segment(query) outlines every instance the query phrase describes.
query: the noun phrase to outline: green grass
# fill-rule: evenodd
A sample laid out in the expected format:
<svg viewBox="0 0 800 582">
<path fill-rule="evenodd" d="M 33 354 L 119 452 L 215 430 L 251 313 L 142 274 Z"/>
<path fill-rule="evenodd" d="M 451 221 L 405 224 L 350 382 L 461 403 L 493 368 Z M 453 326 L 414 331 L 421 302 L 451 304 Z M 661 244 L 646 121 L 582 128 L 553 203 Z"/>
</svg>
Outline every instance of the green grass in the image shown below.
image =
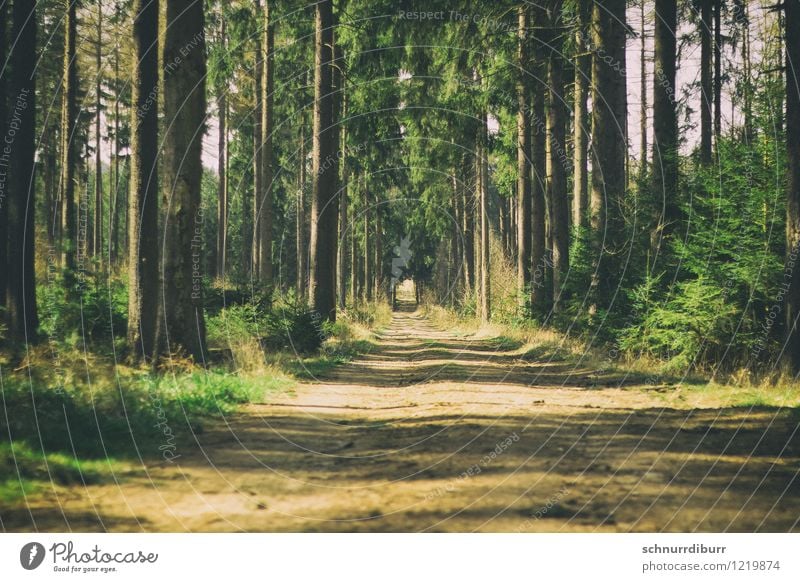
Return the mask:
<svg viewBox="0 0 800 582">
<path fill-rule="evenodd" d="M 55 483 L 61 485 L 98 483 L 102 481 L 110 468 L 117 466 L 118 462 L 112 459 L 98 460 L 81 460 L 64 453 L 44 453 L 22 442 L 0 442 L 0 474 L 6 476 L 0 483 L 0 502 L 8 503 L 41 490 L 44 483 Z"/>
</svg>

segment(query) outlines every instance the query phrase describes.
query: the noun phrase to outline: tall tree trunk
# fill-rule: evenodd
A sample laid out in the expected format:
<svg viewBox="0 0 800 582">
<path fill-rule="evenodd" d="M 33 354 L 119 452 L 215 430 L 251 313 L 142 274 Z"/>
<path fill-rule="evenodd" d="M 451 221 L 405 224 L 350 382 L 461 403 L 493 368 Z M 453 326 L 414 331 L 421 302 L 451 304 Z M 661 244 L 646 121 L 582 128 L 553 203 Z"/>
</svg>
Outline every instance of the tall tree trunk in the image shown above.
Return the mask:
<svg viewBox="0 0 800 582">
<path fill-rule="evenodd" d="M 8 199 L 9 195 L 8 170 L 10 159 L 4 152 L 0 152 L 0 305 L 6 305 L 6 294 L 8 282 Z M 7 131 L 8 101 L 8 83 L 9 71 L 7 67 L 3 67 L 0 71 L 0 136 L 5 136 Z M 0 7 L 0 63 L 6 63 L 9 37 L 8 18 L 9 2 L 1 2 Z M 48 236 L 52 230 L 47 228 Z M 50 192 L 46 189 L 46 194 Z"/>
<path fill-rule="evenodd" d="M 558 30 L 561 25 L 562 0 L 549 0 L 549 19 L 553 32 L 551 46 L 548 56 L 548 90 L 549 99 L 547 112 L 548 150 L 548 198 L 551 203 L 551 226 L 553 261 L 553 309 L 557 311 L 561 306 L 563 281 L 569 270 L 569 204 L 567 196 L 567 179 L 565 163 L 567 159 L 565 134 L 568 114 L 564 94 L 563 67 L 563 37 Z"/>
<path fill-rule="evenodd" d="M 116 95 L 114 103 L 114 156 L 112 166 L 114 179 L 111 183 L 113 188 L 113 198 L 111 204 L 109 219 L 109 239 L 111 242 L 111 260 L 115 265 L 119 259 L 119 215 L 120 159 L 120 96 Z M 114 85 L 116 91 L 121 87 L 119 65 L 119 44 L 117 43 L 114 48 Z"/>
<path fill-rule="evenodd" d="M 588 138 L 590 129 L 587 104 L 591 71 L 591 58 L 585 40 L 588 33 L 591 8 L 591 2 L 580 2 L 578 8 L 578 21 L 576 35 L 576 50 L 577 54 L 575 66 L 574 81 L 573 166 L 573 181 L 572 222 L 575 227 L 585 227 L 587 222 L 588 194 Z"/>
<path fill-rule="evenodd" d="M 306 286 L 307 276 L 306 261 L 307 253 L 305 241 L 306 237 L 305 195 L 306 181 L 306 154 L 305 131 L 306 120 L 305 113 L 301 111 L 300 116 L 300 132 L 299 136 L 300 146 L 300 160 L 298 178 L 298 187 L 296 203 L 296 255 L 297 274 L 296 289 L 298 297 L 305 298 L 306 294 Z"/>
<path fill-rule="evenodd" d="M 63 260 L 65 268 L 65 284 L 70 295 L 74 292 L 77 262 L 78 242 L 77 219 L 77 211 L 75 198 L 77 155 L 78 142 L 76 133 L 77 113 L 77 97 L 76 26 L 76 3 L 72 0 L 63 0 L 65 8 L 64 28 L 65 32 L 63 64 L 62 95 L 61 153 L 62 157 L 61 172 L 63 235 Z"/>
<path fill-rule="evenodd" d="M 253 194 L 251 213 L 252 233 L 250 254 L 252 268 L 251 281 L 260 281 L 262 262 L 261 264 L 262 203 L 264 195 L 263 172 L 263 136 L 262 127 L 264 115 L 263 110 L 264 105 L 263 96 L 263 75 L 264 69 L 263 34 L 257 34 L 255 41 L 255 57 L 253 86 L 254 90 L 253 131 Z M 260 21 L 262 13 L 261 0 L 255 0 L 255 21 Z"/>
<path fill-rule="evenodd" d="M 722 29 L 722 13 L 723 7 L 722 0 L 714 0 L 714 107 L 714 143 L 718 152 L 719 148 L 719 143 L 722 133 L 721 125 L 722 113 Z"/>
<path fill-rule="evenodd" d="M 339 207 L 339 243 L 337 260 L 338 304 L 339 308 L 343 310 L 346 306 L 347 286 L 347 235 L 350 227 L 348 223 L 348 207 L 349 173 L 346 152 L 347 137 L 345 128 L 340 126 L 340 150 L 341 154 L 339 187 L 337 189 L 340 200 Z M 337 66 L 337 86 L 339 90 L 338 99 L 341 105 L 336 109 L 341 111 L 341 117 L 346 118 L 347 103 L 344 91 L 344 78 L 339 68 L 343 65 L 338 61 Z"/>
<path fill-rule="evenodd" d="M 623 234 L 624 225 L 619 210 L 625 195 L 626 181 L 625 177 L 626 143 L 624 136 L 626 117 L 625 43 L 626 37 L 625 10 L 625 0 L 596 0 L 592 14 L 592 43 L 595 49 L 592 67 L 593 86 L 592 103 L 592 178 L 591 211 L 592 249 L 595 261 L 592 285 L 594 300 L 589 312 L 594 313 L 599 305 L 606 308 L 620 279 L 623 265 L 614 259 L 620 251 L 618 247 Z"/>
<path fill-rule="evenodd" d="M 478 131 L 476 153 L 476 189 L 478 193 L 479 201 L 480 243 L 480 265 L 479 272 L 480 276 L 479 309 L 481 321 L 488 322 L 491 318 L 490 256 L 490 233 L 488 180 L 487 121 L 487 115 L 485 111 L 481 113 L 481 120 Z"/>
<path fill-rule="evenodd" d="M 92 248 L 93 256 L 98 260 L 100 272 L 104 269 L 103 226 L 103 216 L 104 212 L 103 205 L 102 164 L 101 147 L 101 125 L 100 121 L 101 115 L 102 81 L 102 21 L 103 17 L 101 0 L 97 0 L 95 62 L 96 71 L 95 88 L 95 122 L 94 126 L 95 138 L 94 215 L 94 222 Z"/>
<path fill-rule="evenodd" d="M 364 288 L 365 298 L 368 303 L 373 300 L 374 279 L 373 264 L 373 237 L 371 229 L 371 219 L 374 209 L 371 205 L 369 186 L 367 175 L 365 172 L 364 179 L 364 202 L 365 206 L 364 217 Z"/>
<path fill-rule="evenodd" d="M 357 241 L 356 235 L 357 227 L 357 216 L 355 212 L 355 207 L 350 212 L 350 222 L 349 226 L 350 244 L 350 292 L 351 300 L 354 305 L 357 303 L 358 293 L 359 267 Z M 356 177 L 351 189 L 351 200 L 355 203 L 359 196 L 358 187 L 358 178 Z"/>
<path fill-rule="evenodd" d="M 517 284 L 520 302 L 524 305 L 525 301 L 524 292 L 531 282 L 531 244 L 532 240 L 531 229 L 531 176 L 530 149 L 530 113 L 528 109 L 531 95 L 529 76 L 529 39 L 528 5 L 518 7 L 518 64 L 519 68 L 516 88 L 518 104 L 517 111 L 517 277 Z"/>
<path fill-rule="evenodd" d="M 11 98 L 9 102 L 9 124 L 18 127 L 10 157 L 10 192 L 8 198 L 8 278 L 5 307 L 8 338 L 22 342 L 36 341 L 38 323 L 36 299 L 34 218 L 35 214 L 35 171 L 36 50 L 37 21 L 36 16 L 36 2 L 32 0 L 16 0 L 13 4 L 13 41 L 10 46 L 11 82 Z"/>
<path fill-rule="evenodd" d="M 132 7 L 133 13 L 134 68 L 131 83 L 131 116 L 130 181 L 127 212 L 128 284 L 129 289 L 127 338 L 133 360 L 154 357 L 158 319 L 159 269 L 158 224 L 158 105 L 157 98 L 159 81 L 158 38 L 160 8 L 158 0 L 135 0 Z"/>
<path fill-rule="evenodd" d="M 531 100 L 532 135 L 530 156 L 532 167 L 532 217 L 531 230 L 532 234 L 531 255 L 532 268 L 531 283 L 531 310 L 540 314 L 544 312 L 547 304 L 546 273 L 550 264 L 546 250 L 546 218 L 545 187 L 547 179 L 546 172 L 546 151 L 545 90 L 533 90 Z M 541 34 L 536 40 L 539 40 L 533 47 L 531 65 L 533 78 L 543 79 L 547 73 L 544 57 L 549 49 L 541 43 Z M 541 7 L 537 6 L 532 9 L 533 23 L 534 29 L 548 27 L 546 11 Z"/>
<path fill-rule="evenodd" d="M 261 107 L 261 140 L 260 155 L 262 192 L 259 197 L 258 228 L 258 269 L 259 279 L 267 291 L 271 291 L 273 283 L 273 233 L 273 214 L 272 203 L 274 187 L 273 178 L 273 137 L 274 129 L 273 106 L 274 70 L 274 27 L 270 13 L 270 0 L 264 0 L 262 31 L 262 42 Z"/>
<path fill-rule="evenodd" d="M 648 142 L 648 137 L 647 133 L 648 129 L 647 119 L 648 109 L 648 91 L 646 59 L 646 19 L 645 6 L 646 0 L 639 0 L 640 4 L 640 17 L 641 21 L 640 38 L 640 144 L 639 167 L 639 176 L 640 182 L 642 185 L 647 174 Z"/>
<path fill-rule="evenodd" d="M 466 295 L 469 296 L 476 290 L 475 261 L 475 219 L 476 207 L 474 190 L 468 187 L 466 182 L 469 174 L 469 160 L 467 156 L 463 156 L 462 161 L 460 187 L 462 192 L 463 206 L 463 210 L 462 214 L 463 218 L 462 230 L 464 234 L 464 282 Z"/>
<path fill-rule="evenodd" d="M 678 157 L 678 130 L 676 106 L 676 52 L 677 0 L 655 0 L 655 56 L 653 86 L 654 91 L 653 112 L 654 140 L 652 172 L 653 180 L 653 195 L 657 204 L 656 229 L 651 250 L 654 262 L 658 255 L 663 242 L 674 230 L 679 218 L 679 206 L 677 202 Z"/>
<path fill-rule="evenodd" d="M 168 352 L 175 352 L 181 347 L 198 361 L 204 361 L 205 333 L 202 281 L 202 231 L 203 213 L 200 196 L 202 175 L 201 150 L 206 105 L 205 90 L 206 65 L 203 3 L 196 0 L 167 0 L 163 56 L 164 62 L 176 64 L 173 70 L 164 70 L 164 161 L 165 235 L 163 267 L 164 320 Z"/>
<path fill-rule="evenodd" d="M 742 23 L 743 39 L 741 49 L 743 65 L 743 81 L 744 87 L 743 94 L 744 106 L 743 104 L 744 132 L 746 142 L 750 142 L 753 136 L 752 115 L 752 92 L 753 82 L 752 75 L 751 52 L 750 22 L 749 15 L 749 2 L 743 0 L 742 5 Z"/>
<path fill-rule="evenodd" d="M 374 288 L 373 295 L 376 301 L 380 300 L 383 287 L 383 268 L 382 255 L 383 251 L 382 242 L 382 209 L 380 201 L 376 201 L 375 209 L 374 256 L 374 265 L 373 269 L 374 279 Z"/>
<path fill-rule="evenodd" d="M 712 113 L 713 93 L 711 68 L 713 63 L 712 46 L 712 0 L 700 0 L 700 9 L 701 13 L 700 28 L 701 50 L 700 74 L 701 78 L 701 131 L 700 160 L 702 164 L 707 165 L 711 163 L 712 142 Z"/>
<path fill-rule="evenodd" d="M 785 273 L 789 275 L 789 287 L 786 294 L 785 307 L 786 344 L 785 354 L 793 372 L 800 372 L 800 277 L 797 272 L 800 252 L 800 0 L 787 0 L 783 3 L 785 20 L 786 102 L 787 191 L 787 229 Z"/>
<path fill-rule="evenodd" d="M 315 7 L 315 94 L 314 107 L 312 211 L 311 240 L 311 266 L 310 299 L 314 310 L 322 320 L 335 321 L 336 313 L 335 296 L 336 292 L 335 265 L 337 246 L 338 199 L 335 188 L 337 180 L 336 146 L 334 124 L 332 62 L 334 57 L 333 42 L 333 11 L 332 0 L 320 0 Z"/>
<path fill-rule="evenodd" d="M 218 228 L 217 230 L 215 275 L 221 279 L 225 279 L 227 259 L 228 209 L 228 181 L 227 170 L 228 158 L 227 135 L 227 118 L 228 114 L 227 95 L 227 87 L 218 86 L 217 103 L 219 122 L 218 153 L 218 183 L 217 190 L 218 194 L 217 217 Z M 225 27 L 223 19 L 222 30 L 223 36 Z"/>
</svg>

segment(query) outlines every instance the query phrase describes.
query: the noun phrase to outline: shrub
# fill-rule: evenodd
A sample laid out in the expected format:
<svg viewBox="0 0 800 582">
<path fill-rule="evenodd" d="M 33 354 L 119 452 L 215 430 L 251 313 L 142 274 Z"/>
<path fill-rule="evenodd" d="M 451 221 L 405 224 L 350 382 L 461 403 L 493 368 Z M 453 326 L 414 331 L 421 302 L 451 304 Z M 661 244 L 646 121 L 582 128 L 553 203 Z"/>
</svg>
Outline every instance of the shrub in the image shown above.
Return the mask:
<svg viewBox="0 0 800 582">
<path fill-rule="evenodd" d="M 740 311 L 727 300 L 722 290 L 704 277 L 678 284 L 664 302 L 653 301 L 648 287 L 641 287 L 637 296 L 638 305 L 646 309 L 638 323 L 622 331 L 620 338 L 620 347 L 633 352 L 640 352 L 666 359 L 668 370 L 685 370 L 721 355 L 732 337 Z"/>
</svg>

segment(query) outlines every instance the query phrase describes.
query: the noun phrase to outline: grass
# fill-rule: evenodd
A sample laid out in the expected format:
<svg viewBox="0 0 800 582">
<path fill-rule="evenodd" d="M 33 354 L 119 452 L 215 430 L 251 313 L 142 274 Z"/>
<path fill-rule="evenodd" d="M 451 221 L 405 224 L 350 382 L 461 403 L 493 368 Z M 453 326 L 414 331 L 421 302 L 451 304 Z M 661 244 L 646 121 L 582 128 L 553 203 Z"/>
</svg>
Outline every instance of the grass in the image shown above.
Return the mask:
<svg viewBox="0 0 800 582">
<path fill-rule="evenodd" d="M 10 443 L 0 441 L 0 475 L 17 475 L 13 477 L 5 477 L 0 483 L 0 503 L 11 503 L 17 499 L 37 492 L 42 489 L 43 483 L 55 483 L 60 485 L 81 484 L 86 485 L 102 481 L 109 468 L 122 468 L 117 461 L 109 458 L 102 461 L 90 460 L 79 461 L 73 456 L 61 453 L 53 453 L 45 454 L 22 442 Z"/>
</svg>

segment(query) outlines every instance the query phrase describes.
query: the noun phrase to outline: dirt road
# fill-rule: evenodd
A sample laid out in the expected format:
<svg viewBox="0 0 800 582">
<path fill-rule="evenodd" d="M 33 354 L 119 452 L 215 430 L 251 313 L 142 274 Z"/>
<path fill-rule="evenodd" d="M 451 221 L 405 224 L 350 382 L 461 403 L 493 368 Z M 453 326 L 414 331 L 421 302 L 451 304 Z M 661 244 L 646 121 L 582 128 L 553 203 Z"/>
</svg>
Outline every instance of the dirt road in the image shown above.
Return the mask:
<svg viewBox="0 0 800 582">
<path fill-rule="evenodd" d="M 775 409 L 664 409 L 664 399 L 652 388 L 607 386 L 589 380 L 591 371 L 563 362 L 533 362 L 491 340 L 460 337 L 435 328 L 422 315 L 407 308 L 396 313 L 374 351 L 334 370 L 327 378 L 300 385 L 294 393 L 265 404 L 254 404 L 199 433 L 195 444 L 183 447 L 175 463 L 156 462 L 118 477 L 119 483 L 63 489 L 36 499 L 29 512 L 17 513 L 11 529 L 150 531 L 781 531 L 800 529 L 800 440 L 796 434 L 798 416 Z"/>
</svg>

